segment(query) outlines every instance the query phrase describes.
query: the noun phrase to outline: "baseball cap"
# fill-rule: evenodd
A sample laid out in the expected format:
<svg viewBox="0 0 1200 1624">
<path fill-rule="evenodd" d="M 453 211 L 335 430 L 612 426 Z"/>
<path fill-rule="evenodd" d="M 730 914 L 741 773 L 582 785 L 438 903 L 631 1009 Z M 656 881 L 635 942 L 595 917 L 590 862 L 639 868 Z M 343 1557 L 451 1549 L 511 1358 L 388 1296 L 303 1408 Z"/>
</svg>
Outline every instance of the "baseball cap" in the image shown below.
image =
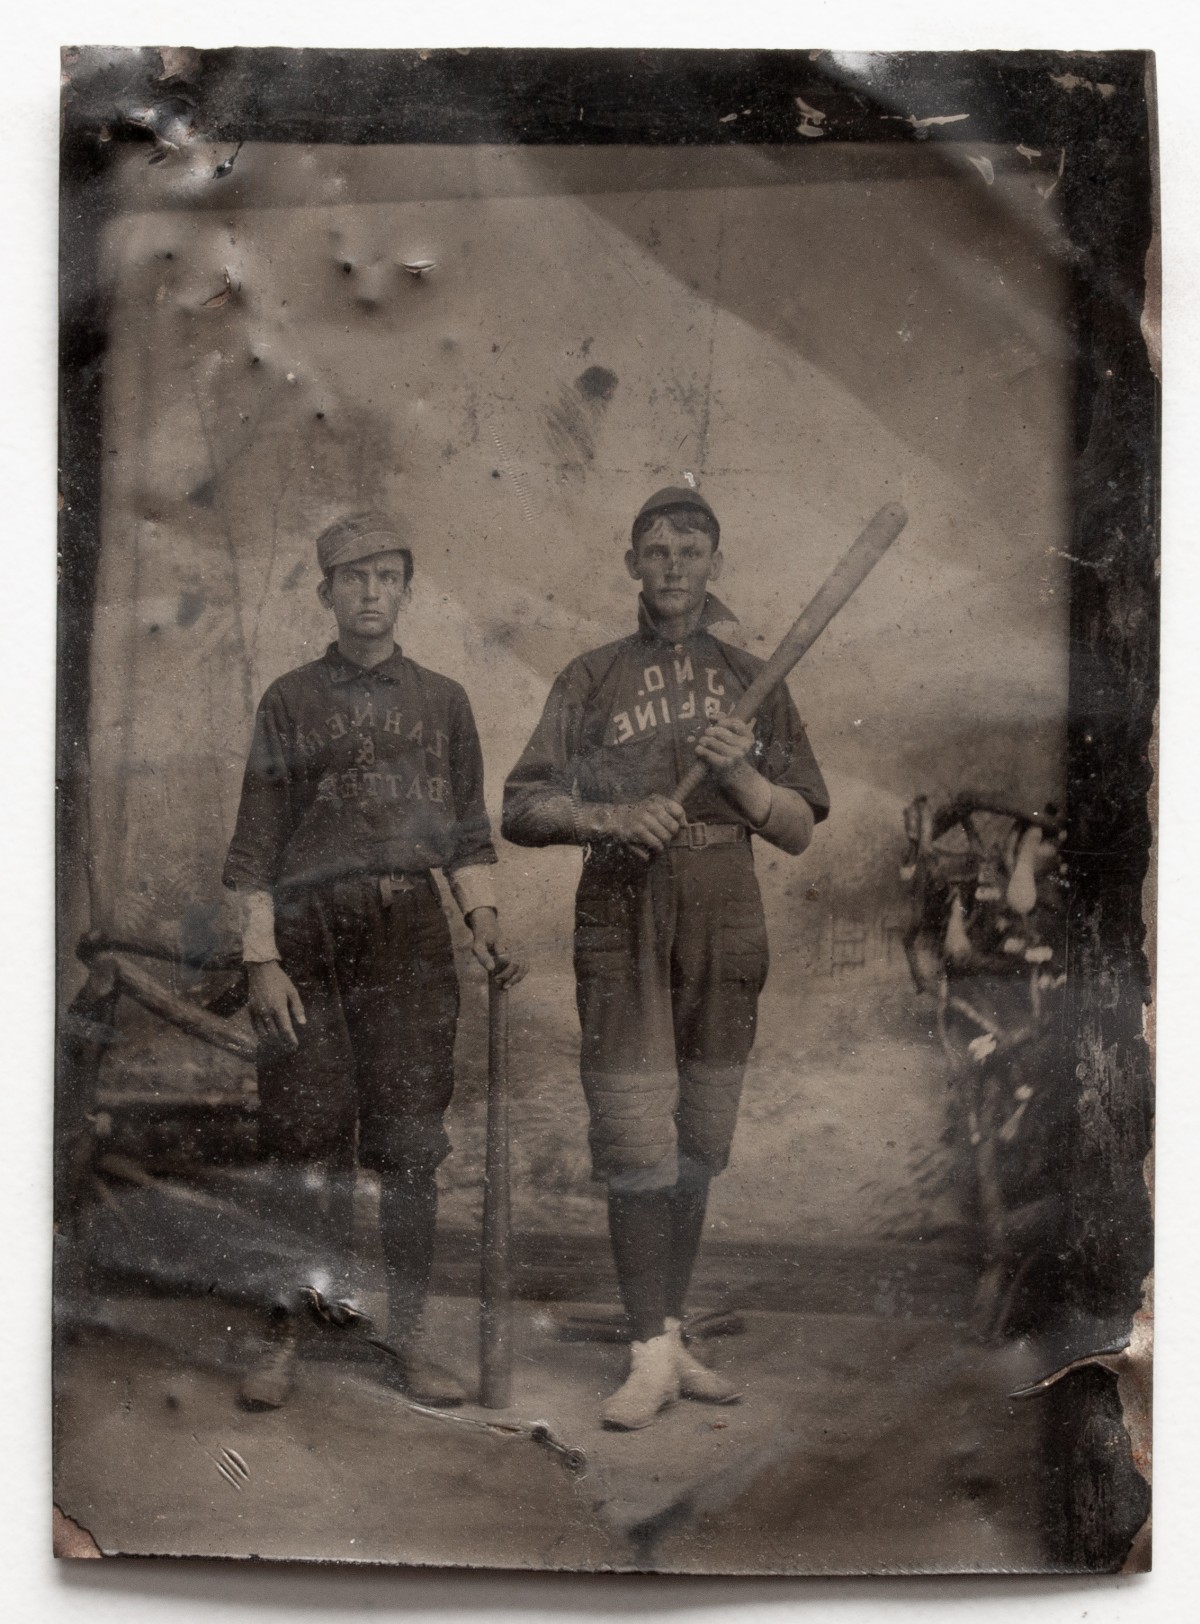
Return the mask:
<svg viewBox="0 0 1200 1624">
<path fill-rule="evenodd" d="M 670 509 L 689 508 L 706 517 L 714 528 L 718 541 L 720 526 L 713 509 L 695 488 L 684 486 L 668 486 L 659 490 L 647 499 L 634 519 L 633 530 L 635 536 L 657 514 Z"/>
<path fill-rule="evenodd" d="M 379 511 L 368 511 L 354 514 L 338 519 L 324 530 L 317 539 L 316 546 L 319 567 L 324 575 L 336 566 L 353 562 L 387 551 L 403 551 L 412 559 L 412 546 L 406 529 L 392 517 Z"/>
</svg>

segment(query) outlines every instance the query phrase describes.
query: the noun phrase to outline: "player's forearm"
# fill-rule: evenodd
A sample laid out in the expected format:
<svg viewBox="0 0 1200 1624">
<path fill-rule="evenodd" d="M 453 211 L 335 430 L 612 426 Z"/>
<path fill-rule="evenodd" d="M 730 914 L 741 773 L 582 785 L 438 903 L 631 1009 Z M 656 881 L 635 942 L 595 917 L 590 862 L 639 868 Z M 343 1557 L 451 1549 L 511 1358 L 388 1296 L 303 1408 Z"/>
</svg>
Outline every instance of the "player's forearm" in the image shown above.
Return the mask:
<svg viewBox="0 0 1200 1624">
<path fill-rule="evenodd" d="M 719 774 L 718 781 L 723 794 L 746 818 L 757 832 L 768 821 L 772 806 L 772 784 L 744 757 L 736 766 Z"/>
<path fill-rule="evenodd" d="M 471 914 L 478 909 L 497 911 L 497 901 L 492 864 L 489 860 L 465 864 L 447 872 L 446 877 L 451 891 L 464 919 L 469 922 Z"/>
<path fill-rule="evenodd" d="M 790 855 L 800 855 L 811 842 L 815 822 L 813 810 L 798 792 L 782 786 L 768 784 L 770 807 L 766 819 L 755 827 L 755 831 L 759 836 Z"/>
<path fill-rule="evenodd" d="M 564 792 L 551 791 L 522 797 L 507 797 L 501 826 L 505 838 L 516 844 L 530 846 L 557 844 L 590 845 L 597 842 L 625 838 L 617 826 L 622 808 L 611 803 L 585 801 Z"/>
<path fill-rule="evenodd" d="M 756 834 L 789 854 L 797 855 L 806 849 L 812 838 L 814 819 L 812 810 L 802 796 L 792 789 L 772 783 L 745 760 L 736 769 L 723 775 L 720 781 L 723 793 L 746 817 Z"/>
<path fill-rule="evenodd" d="M 551 789 L 535 792 L 506 789 L 500 830 L 506 840 L 518 845 L 536 847 L 554 844 L 579 844 L 574 815 L 576 803 L 569 793 Z"/>
<path fill-rule="evenodd" d="M 248 964 L 257 964 L 280 960 L 280 956 L 276 942 L 274 901 L 270 891 L 260 889 L 240 888 L 237 893 L 241 915 L 243 961 Z"/>
</svg>

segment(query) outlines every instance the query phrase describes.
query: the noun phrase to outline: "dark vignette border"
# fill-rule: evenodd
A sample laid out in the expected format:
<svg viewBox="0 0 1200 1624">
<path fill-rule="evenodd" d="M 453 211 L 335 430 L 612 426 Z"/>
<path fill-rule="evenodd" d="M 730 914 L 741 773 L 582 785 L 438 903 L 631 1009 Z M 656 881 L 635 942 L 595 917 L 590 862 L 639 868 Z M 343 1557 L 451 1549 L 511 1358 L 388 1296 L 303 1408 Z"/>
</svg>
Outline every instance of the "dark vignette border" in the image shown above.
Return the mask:
<svg viewBox="0 0 1200 1624">
<path fill-rule="evenodd" d="M 1153 59 L 1148 53 L 924 53 L 837 60 L 829 52 L 581 50 L 375 51 L 244 49 L 176 53 L 170 70 L 159 50 L 87 48 L 65 52 L 61 165 L 59 630 L 57 867 L 61 918 L 71 880 L 86 863 L 88 669 L 98 559 L 107 310 L 97 265 L 101 230 L 113 207 L 113 157 L 127 141 L 150 142 L 182 114 L 209 140 L 370 143 L 408 142 L 725 145 L 770 142 L 991 142 L 1067 150 L 1059 195 L 1067 240 L 1075 358 L 1069 722 L 1070 1004 L 1059 1051 L 1059 1080 L 1078 1099 L 1071 1142 L 1060 1147 L 1069 1202 L 1059 1284 L 1071 1358 L 1095 1350 L 1127 1330 L 1153 1257 L 1150 1205 L 1142 1168 L 1152 1140 L 1152 1058 L 1142 1028 L 1151 993 L 1143 893 L 1151 862 L 1151 758 L 1158 679 L 1159 389 L 1142 318 L 1157 293 L 1147 266 L 1155 251 Z M 1148 1509 L 1148 1490 L 1129 1465 L 1114 1377 L 1093 1366 L 1047 1394 L 1047 1461 L 1058 1488 L 1050 1511 L 1052 1566 L 1091 1571 L 1119 1568 Z M 55 1150 L 60 1176 L 76 1123 L 79 1042 L 59 1019 Z M 1115 1442 L 1123 1465 L 1106 1490 L 1096 1463 Z M 968 126 L 913 123 L 950 107 L 971 114 Z M 823 114 L 818 132 L 798 113 L 797 99 Z M 729 108 L 749 108 L 734 124 L 718 122 Z"/>
</svg>

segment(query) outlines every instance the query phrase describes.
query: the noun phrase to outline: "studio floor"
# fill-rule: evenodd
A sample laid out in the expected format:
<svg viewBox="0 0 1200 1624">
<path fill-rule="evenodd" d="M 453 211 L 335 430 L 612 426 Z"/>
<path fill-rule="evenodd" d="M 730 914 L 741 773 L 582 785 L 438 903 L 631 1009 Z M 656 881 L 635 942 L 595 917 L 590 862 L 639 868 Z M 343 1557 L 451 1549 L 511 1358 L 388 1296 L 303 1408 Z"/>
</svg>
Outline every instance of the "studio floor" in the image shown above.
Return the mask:
<svg viewBox="0 0 1200 1624">
<path fill-rule="evenodd" d="M 1043 1500 L 1039 1404 L 1007 1396 L 1032 1375 L 1030 1350 L 982 1348 L 944 1318 L 748 1311 L 739 1333 L 706 1340 L 703 1357 L 746 1383 L 743 1402 L 726 1408 L 681 1401 L 641 1433 L 610 1433 L 599 1424 L 598 1403 L 623 1375 L 625 1351 L 611 1342 L 563 1339 L 561 1314 L 544 1303 L 516 1304 L 513 1404 L 504 1412 L 473 1406 L 437 1414 L 414 1409 L 384 1385 L 380 1366 L 328 1327 L 307 1333 L 293 1397 L 281 1411 L 247 1414 L 237 1404 L 238 1375 L 256 1330 L 253 1316 L 209 1300 L 111 1298 L 61 1332 L 56 1371 L 56 1504 L 106 1554 L 166 1554 L 556 1569 L 817 1573 L 1039 1570 Z M 430 1304 L 430 1349 L 470 1378 L 476 1370 L 477 1304 L 445 1294 Z M 534 1422 L 584 1459 L 580 1467 L 529 1434 Z"/>
</svg>

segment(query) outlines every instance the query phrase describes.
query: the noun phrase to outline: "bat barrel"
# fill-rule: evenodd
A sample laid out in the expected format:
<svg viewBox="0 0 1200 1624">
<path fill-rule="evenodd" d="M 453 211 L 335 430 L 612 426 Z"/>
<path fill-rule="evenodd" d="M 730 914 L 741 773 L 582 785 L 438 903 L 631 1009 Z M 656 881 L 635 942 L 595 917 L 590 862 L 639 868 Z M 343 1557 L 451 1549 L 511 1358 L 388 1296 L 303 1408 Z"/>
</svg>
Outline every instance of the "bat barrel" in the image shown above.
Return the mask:
<svg viewBox="0 0 1200 1624">
<path fill-rule="evenodd" d="M 835 567 L 764 666 L 737 701 L 731 713 L 736 719 L 751 722 L 764 699 L 783 681 L 888 550 L 907 523 L 907 512 L 900 504 L 892 503 L 881 508 Z M 672 797 L 681 803 L 700 786 L 707 769 L 699 761 L 678 781 Z"/>
<path fill-rule="evenodd" d="M 511 1403 L 512 1364 L 511 1196 L 509 1154 L 509 990 L 489 981 L 488 1086 L 481 1280 L 480 1363 L 480 1402 L 485 1408 L 504 1409 Z"/>
</svg>

